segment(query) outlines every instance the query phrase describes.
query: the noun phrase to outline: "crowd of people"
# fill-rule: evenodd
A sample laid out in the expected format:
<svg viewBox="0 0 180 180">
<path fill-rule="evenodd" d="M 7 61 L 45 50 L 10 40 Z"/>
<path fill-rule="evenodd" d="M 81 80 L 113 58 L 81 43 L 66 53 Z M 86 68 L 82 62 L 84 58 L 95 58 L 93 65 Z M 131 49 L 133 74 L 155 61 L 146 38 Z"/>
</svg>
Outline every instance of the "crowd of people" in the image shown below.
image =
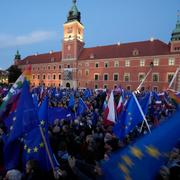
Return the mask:
<svg viewBox="0 0 180 180">
<path fill-rule="evenodd" d="M 70 95 L 73 93 L 75 98 L 75 103 L 71 111 L 76 114 L 78 106 L 78 100 L 80 96 L 83 99 L 88 108 L 80 115 L 75 115 L 73 120 L 71 116 L 63 119 L 56 118 L 53 123 L 48 125 L 48 132 L 50 144 L 55 157 L 60 167 L 53 173 L 42 172 L 37 161 L 33 159 L 28 161 L 26 165 L 26 169 L 24 171 L 21 166 L 20 168 L 10 170 L 6 172 L 3 168 L 3 141 L 1 137 L 0 142 L 0 164 L 1 168 L 0 170 L 1 178 L 8 179 L 25 179 L 29 180 L 36 179 L 90 179 L 103 179 L 103 173 L 100 164 L 102 161 L 106 161 L 110 158 L 112 153 L 124 148 L 129 144 L 137 140 L 138 137 L 148 133 L 147 125 L 144 123 L 141 132 L 141 123 L 122 140 L 116 137 L 113 131 L 113 124 L 109 125 L 104 123 L 104 107 L 103 107 L 107 92 L 99 91 L 91 91 L 91 95 L 88 97 L 84 97 L 84 90 L 79 90 L 75 91 L 70 89 L 65 89 L 61 91 L 61 95 L 57 93 L 53 95 L 47 91 L 44 93 L 44 97 L 49 95 L 49 107 L 60 107 L 69 108 Z M 166 93 L 166 99 L 160 97 L 160 103 L 153 97 L 146 116 L 150 127 L 154 128 L 172 114 L 176 109 L 175 105 Z M 162 167 L 158 179 L 167 179 L 177 173 L 177 168 L 179 172 L 180 152 L 180 148 L 175 148 L 176 152 L 173 150 L 166 165 Z M 114 96 L 116 106 L 117 106 L 119 98 L 123 93 L 120 91 L 115 91 Z M 2 135 L 6 130 L 3 122 L 0 122 L 0 134 Z M 146 92 L 137 93 L 137 97 L 142 95 Z M 40 107 L 40 99 L 37 100 Z M 2 94 L 1 99 L 6 95 Z M 128 98 L 128 94 L 124 101 Z"/>
</svg>

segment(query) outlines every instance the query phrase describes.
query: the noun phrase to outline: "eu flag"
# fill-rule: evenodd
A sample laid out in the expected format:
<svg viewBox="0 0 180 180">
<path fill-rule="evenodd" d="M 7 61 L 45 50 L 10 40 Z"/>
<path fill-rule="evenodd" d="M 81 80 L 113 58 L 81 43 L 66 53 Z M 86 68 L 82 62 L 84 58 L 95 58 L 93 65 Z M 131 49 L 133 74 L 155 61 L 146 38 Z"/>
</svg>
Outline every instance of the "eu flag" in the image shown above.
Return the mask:
<svg viewBox="0 0 180 180">
<path fill-rule="evenodd" d="M 81 115 L 82 114 L 87 110 L 88 110 L 88 108 L 84 101 L 83 102 L 82 98 L 79 98 L 78 106 L 77 111 L 77 116 Z"/>
<path fill-rule="evenodd" d="M 38 122 L 38 119 L 37 112 L 34 106 L 33 101 L 31 94 L 29 90 L 29 83 L 25 80 L 23 84 L 21 95 L 19 101 L 17 105 L 16 114 L 16 115 L 14 118 L 15 120 L 11 131 L 8 138 L 8 142 L 12 141 L 20 137 L 22 137 L 23 134 L 26 133 L 36 126 Z"/>
<path fill-rule="evenodd" d="M 180 118 L 180 109 L 178 111 L 152 131 L 152 133 L 144 136 L 134 143 L 135 144 L 130 145 L 122 151 L 117 152 L 111 156 L 109 161 L 103 163 L 102 166 L 104 173 L 104 179 L 115 179 L 122 180 L 126 179 L 141 180 L 139 179 L 145 180 L 149 180 L 156 179 L 157 174 L 160 168 L 167 160 L 167 155 L 173 148 L 176 144 L 180 137 L 180 133 L 179 129 L 180 125 L 179 116 Z"/>
<path fill-rule="evenodd" d="M 69 108 L 74 109 L 75 103 L 74 95 L 73 92 L 70 96 L 69 102 L 68 105 Z"/>
<path fill-rule="evenodd" d="M 38 113 L 39 125 L 44 129 L 47 134 L 48 130 L 48 96 L 46 96 L 44 100 L 42 102 L 40 107 L 39 108 Z"/>
<path fill-rule="evenodd" d="M 114 134 L 121 139 L 125 138 L 126 135 L 135 128 L 135 126 L 142 122 L 144 119 L 137 104 L 137 100 L 136 102 L 135 97 L 136 99 L 135 95 L 132 95 L 128 100 L 126 107 L 124 107 L 123 111 L 120 117 L 115 125 L 114 124 L 113 130 Z"/>
<path fill-rule="evenodd" d="M 52 166 L 49 159 L 46 149 L 44 141 L 42 137 L 41 130 L 40 132 L 40 127 L 37 126 L 24 136 L 24 140 L 23 155 L 23 166 L 25 167 L 26 162 L 29 160 L 33 159 L 38 161 L 39 163 L 40 168 L 45 171 L 48 171 L 52 169 Z M 46 143 L 46 144 L 50 153 L 50 155 L 52 159 L 53 166 L 56 166 L 53 154 L 52 155 L 52 151 L 50 147 L 49 142 L 47 135 L 49 134 L 45 133 L 44 134 L 45 139 Z"/>
<path fill-rule="evenodd" d="M 148 111 L 148 107 L 151 101 L 151 94 L 152 93 L 148 92 L 143 95 L 145 96 L 140 96 L 138 99 L 140 105 L 142 109 L 144 114 L 146 115 Z"/>
<path fill-rule="evenodd" d="M 29 91 L 29 85 L 27 81 L 24 81 L 20 98 L 18 102 L 16 111 L 10 115 L 9 119 L 10 125 L 8 136 L 7 135 L 6 140 L 4 143 L 4 161 L 5 167 L 6 169 L 17 168 L 20 155 L 20 138 L 22 138 L 24 134 L 28 132 L 33 129 L 36 125 L 37 119 L 38 119 L 36 111 L 34 107 L 32 97 Z"/>
</svg>

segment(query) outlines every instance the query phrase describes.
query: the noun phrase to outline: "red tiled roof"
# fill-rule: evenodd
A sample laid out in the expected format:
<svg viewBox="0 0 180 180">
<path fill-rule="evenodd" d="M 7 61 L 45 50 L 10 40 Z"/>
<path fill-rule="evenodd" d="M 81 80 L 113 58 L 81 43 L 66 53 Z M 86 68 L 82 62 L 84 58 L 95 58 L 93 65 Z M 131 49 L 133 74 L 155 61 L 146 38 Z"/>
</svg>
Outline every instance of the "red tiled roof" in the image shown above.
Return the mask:
<svg viewBox="0 0 180 180">
<path fill-rule="evenodd" d="M 136 50 L 140 53 L 139 54 L 135 56 L 146 56 L 163 55 L 170 54 L 170 46 L 167 44 L 159 40 L 156 40 L 152 41 L 146 41 L 138 42 L 126 43 L 118 45 L 119 44 L 114 45 L 104 46 L 100 46 L 89 48 L 84 48 L 79 58 L 79 60 L 94 59 L 99 59 L 118 58 L 129 57 L 133 57 L 133 51 Z M 94 58 L 90 58 L 90 56 L 94 56 Z"/>
<path fill-rule="evenodd" d="M 51 53 L 41 54 L 28 56 L 24 59 L 22 60 L 18 63 L 19 65 L 30 64 L 36 64 L 45 63 L 60 62 L 62 58 L 62 52 L 53 52 Z"/>
<path fill-rule="evenodd" d="M 137 56 L 135 57 L 142 56 L 148 56 L 165 55 L 170 54 L 170 46 L 167 44 L 159 40 L 156 40 L 152 41 L 146 41 L 136 42 L 126 43 L 118 45 L 119 44 L 104 46 L 100 46 L 89 48 L 84 48 L 82 51 L 78 60 L 102 59 L 117 58 L 130 57 Z M 42 54 L 29 56 L 19 62 L 19 65 L 28 64 L 38 64 L 43 63 L 60 62 L 62 58 L 62 52 L 60 51 L 61 52 L 57 52 Z M 133 54 L 134 49 L 138 51 L 138 55 L 133 55 Z M 50 61 L 53 59 L 54 57 L 54 61 Z"/>
</svg>

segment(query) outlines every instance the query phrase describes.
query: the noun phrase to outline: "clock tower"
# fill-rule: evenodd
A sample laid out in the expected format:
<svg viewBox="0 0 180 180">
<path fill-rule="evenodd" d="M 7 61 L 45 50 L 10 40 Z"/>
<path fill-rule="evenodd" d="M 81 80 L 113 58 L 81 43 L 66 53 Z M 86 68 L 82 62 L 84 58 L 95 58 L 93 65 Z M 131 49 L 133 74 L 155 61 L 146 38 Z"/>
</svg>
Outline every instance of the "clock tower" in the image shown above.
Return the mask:
<svg viewBox="0 0 180 180">
<path fill-rule="evenodd" d="M 83 49 L 84 45 L 84 27 L 82 23 L 81 22 L 81 14 L 78 10 L 76 4 L 76 0 L 73 0 L 73 4 L 68 14 L 67 20 L 64 24 L 64 34 L 62 46 L 62 59 L 63 61 L 70 60 L 77 60 L 80 54 Z"/>
</svg>

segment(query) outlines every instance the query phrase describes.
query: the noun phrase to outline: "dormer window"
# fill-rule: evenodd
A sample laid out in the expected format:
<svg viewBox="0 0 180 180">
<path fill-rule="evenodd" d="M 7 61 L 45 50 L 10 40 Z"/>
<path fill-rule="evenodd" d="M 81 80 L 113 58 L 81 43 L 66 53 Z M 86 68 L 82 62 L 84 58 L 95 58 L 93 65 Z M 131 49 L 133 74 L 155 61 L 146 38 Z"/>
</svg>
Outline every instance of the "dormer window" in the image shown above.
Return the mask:
<svg viewBox="0 0 180 180">
<path fill-rule="evenodd" d="M 90 59 L 94 59 L 94 54 L 92 52 L 90 55 Z"/>
<path fill-rule="evenodd" d="M 134 57 L 135 56 L 138 56 L 139 54 L 139 50 L 138 49 L 134 49 L 132 53 Z"/>
</svg>

